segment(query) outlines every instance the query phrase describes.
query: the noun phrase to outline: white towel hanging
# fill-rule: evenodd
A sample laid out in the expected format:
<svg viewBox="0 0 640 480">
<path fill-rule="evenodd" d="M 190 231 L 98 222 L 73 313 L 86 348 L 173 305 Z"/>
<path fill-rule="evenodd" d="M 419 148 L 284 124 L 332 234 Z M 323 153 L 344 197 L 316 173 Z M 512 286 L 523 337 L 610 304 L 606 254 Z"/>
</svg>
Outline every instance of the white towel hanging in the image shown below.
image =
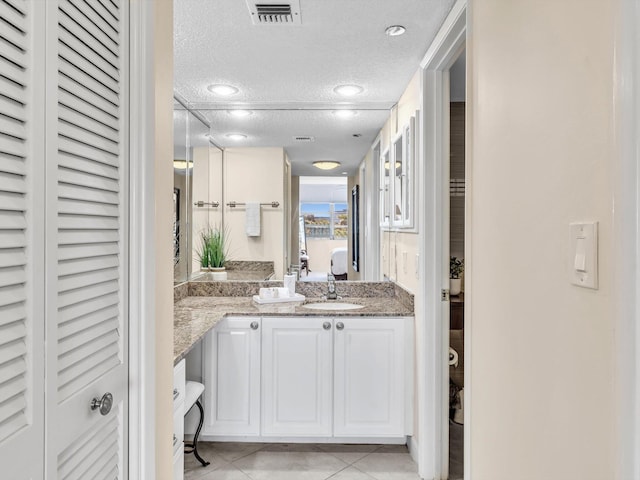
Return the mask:
<svg viewBox="0 0 640 480">
<path fill-rule="evenodd" d="M 247 236 L 252 237 L 259 237 L 261 234 L 261 208 L 260 203 L 256 202 L 246 202 L 246 218 L 245 227 Z"/>
</svg>

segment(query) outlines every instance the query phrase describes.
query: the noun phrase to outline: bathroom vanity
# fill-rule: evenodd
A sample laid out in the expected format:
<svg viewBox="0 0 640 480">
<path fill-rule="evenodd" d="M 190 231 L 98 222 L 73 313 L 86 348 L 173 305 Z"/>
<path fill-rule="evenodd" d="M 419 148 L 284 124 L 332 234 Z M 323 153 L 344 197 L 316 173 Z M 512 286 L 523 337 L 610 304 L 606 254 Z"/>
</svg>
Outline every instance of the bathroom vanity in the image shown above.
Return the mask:
<svg viewBox="0 0 640 480">
<path fill-rule="evenodd" d="M 193 347 L 201 343 L 202 348 L 196 360 L 202 362 L 202 380 L 206 387 L 204 397 L 205 416 L 201 439 L 225 441 L 363 443 L 393 443 L 404 444 L 413 427 L 413 297 L 389 282 L 340 282 L 342 300 L 363 306 L 357 310 L 310 309 L 299 303 L 259 305 L 249 298 L 265 282 L 227 282 L 223 285 L 194 282 L 184 288 L 175 305 L 175 363 L 179 363 Z M 323 304 L 322 294 L 327 285 L 299 285 L 309 302 Z"/>
</svg>

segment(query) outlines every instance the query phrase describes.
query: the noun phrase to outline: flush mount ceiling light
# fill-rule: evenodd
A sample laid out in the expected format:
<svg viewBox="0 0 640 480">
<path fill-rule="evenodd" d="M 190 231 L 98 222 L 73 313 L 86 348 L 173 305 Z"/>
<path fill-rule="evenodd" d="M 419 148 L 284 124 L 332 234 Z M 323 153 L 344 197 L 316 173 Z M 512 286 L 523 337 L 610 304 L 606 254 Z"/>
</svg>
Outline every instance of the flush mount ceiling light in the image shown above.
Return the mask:
<svg viewBox="0 0 640 480">
<path fill-rule="evenodd" d="M 220 96 L 228 96 L 233 95 L 239 92 L 239 89 L 233 86 L 224 84 L 214 84 L 207 87 L 210 92 Z"/>
<path fill-rule="evenodd" d="M 247 136 L 243 134 L 237 133 L 231 133 L 226 135 L 226 137 L 230 139 L 235 141 L 239 141 L 247 138 Z"/>
<path fill-rule="evenodd" d="M 174 159 L 173 164 L 174 169 L 183 170 L 189 168 L 189 169 L 193 167 L 193 163 L 191 162 L 186 161 L 182 160 L 175 160 Z"/>
<path fill-rule="evenodd" d="M 354 110 L 340 109 L 342 110 L 336 110 L 332 112 L 336 117 L 341 118 L 350 118 L 354 117 L 357 113 L 357 112 L 358 111 Z"/>
<path fill-rule="evenodd" d="M 354 96 L 361 93 L 364 90 L 363 87 L 356 85 L 340 85 L 334 88 L 334 92 L 340 95 L 348 97 Z"/>
<path fill-rule="evenodd" d="M 336 168 L 341 165 L 340 162 L 334 161 L 317 161 L 312 163 L 312 165 L 317 168 L 324 170 L 331 170 Z"/>
<path fill-rule="evenodd" d="M 405 33 L 407 29 L 403 26 L 399 25 L 393 25 L 388 27 L 385 30 L 385 34 L 389 36 L 399 36 Z"/>
<path fill-rule="evenodd" d="M 233 116 L 239 118 L 244 118 L 250 116 L 253 112 L 249 110 L 238 109 L 236 110 L 228 110 L 228 113 Z"/>
</svg>

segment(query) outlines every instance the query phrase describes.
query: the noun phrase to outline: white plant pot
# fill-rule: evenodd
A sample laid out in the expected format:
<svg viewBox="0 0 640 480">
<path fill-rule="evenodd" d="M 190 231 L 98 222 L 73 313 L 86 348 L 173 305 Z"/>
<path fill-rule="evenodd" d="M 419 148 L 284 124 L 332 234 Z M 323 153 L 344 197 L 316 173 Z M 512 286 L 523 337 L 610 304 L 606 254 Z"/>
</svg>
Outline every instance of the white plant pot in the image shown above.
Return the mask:
<svg viewBox="0 0 640 480">
<path fill-rule="evenodd" d="M 211 272 L 212 280 L 215 281 L 226 281 L 227 279 L 227 273 L 224 267 L 219 268 L 213 267 L 211 268 Z"/>
<path fill-rule="evenodd" d="M 461 292 L 461 279 L 457 278 L 459 279 L 450 279 L 450 295 L 455 296 L 460 294 Z"/>
</svg>

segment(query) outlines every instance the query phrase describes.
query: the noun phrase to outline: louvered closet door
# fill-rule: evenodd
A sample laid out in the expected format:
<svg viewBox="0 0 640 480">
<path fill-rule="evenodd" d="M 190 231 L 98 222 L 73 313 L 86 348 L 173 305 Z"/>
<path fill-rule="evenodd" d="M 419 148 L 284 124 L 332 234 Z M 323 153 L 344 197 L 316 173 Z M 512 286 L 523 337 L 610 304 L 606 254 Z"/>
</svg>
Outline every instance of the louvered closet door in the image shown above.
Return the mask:
<svg viewBox="0 0 640 480">
<path fill-rule="evenodd" d="M 47 390 L 47 474 L 49 479 L 72 480 L 126 478 L 126 450 L 128 361 L 127 250 L 128 171 L 127 120 L 127 2 L 123 0 L 47 0 L 47 191 L 47 251 Z M 100 399 L 106 393 L 113 395 L 113 408 L 105 415 L 89 407 L 93 398 Z"/>
<path fill-rule="evenodd" d="M 36 9 L 34 3 L 21 0 L 0 0 L 0 477 L 8 479 L 40 479 L 43 473 L 44 399 L 44 302 L 42 293 L 44 286 L 44 247 L 42 241 L 44 233 L 44 149 L 42 145 L 42 133 L 44 124 L 43 103 L 44 84 L 43 79 L 44 11 Z"/>
</svg>

